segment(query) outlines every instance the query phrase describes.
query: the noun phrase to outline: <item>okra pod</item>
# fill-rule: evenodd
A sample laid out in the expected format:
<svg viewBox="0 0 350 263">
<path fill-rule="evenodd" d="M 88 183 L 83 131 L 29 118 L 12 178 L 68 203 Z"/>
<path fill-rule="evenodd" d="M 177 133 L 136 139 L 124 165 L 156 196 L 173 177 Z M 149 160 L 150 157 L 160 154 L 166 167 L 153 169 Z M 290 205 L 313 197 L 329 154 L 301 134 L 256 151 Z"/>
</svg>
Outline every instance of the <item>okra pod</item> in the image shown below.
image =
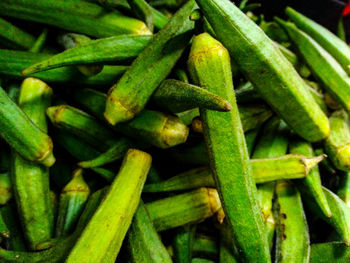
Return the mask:
<svg viewBox="0 0 350 263">
<path fill-rule="evenodd" d="M 333 216 L 329 217 L 325 216 L 322 210 L 315 203 L 310 200 L 306 199 L 304 200 L 313 213 L 314 213 L 326 222 L 331 225 L 338 234 L 342 241 L 346 243 L 347 246 L 350 246 L 350 208 L 335 194 L 329 190 L 324 187 L 323 186 L 323 190 L 330 208 L 332 215 Z"/>
<path fill-rule="evenodd" d="M 50 239 L 53 235 L 54 219 L 51 206 L 50 197 L 49 172 L 48 168 L 40 164 L 30 162 L 24 159 L 17 153 L 13 151 L 12 156 L 11 178 L 12 180 L 15 199 L 24 234 L 30 249 L 35 250 L 37 245 Z M 45 83 L 38 79 L 28 78 L 22 82 L 18 96 L 18 105 L 37 127 L 43 132 L 47 133 L 47 126 L 45 110 L 51 103 L 52 89 Z"/>
<path fill-rule="evenodd" d="M 286 22 L 277 18 L 276 19 L 287 32 L 292 42 L 308 65 L 313 74 L 313 76 L 317 78 L 326 90 L 350 113 L 350 79 L 348 75 L 337 61 L 313 39 L 309 36 L 297 28 L 294 24 Z"/>
<path fill-rule="evenodd" d="M 174 252 L 174 262 L 177 263 L 191 263 L 192 255 L 193 244 L 195 236 L 196 226 L 195 224 L 189 225 L 191 224 L 178 228 L 173 241 L 172 245 Z"/>
<path fill-rule="evenodd" d="M 229 225 L 228 224 L 227 220 L 225 220 L 221 226 L 220 232 L 219 257 L 219 263 L 238 263 L 238 262 L 234 254 L 234 252 L 235 248 L 233 243 L 234 243 L 233 235 Z"/>
<path fill-rule="evenodd" d="M 13 192 L 11 180 L 10 173 L 6 172 L 7 173 L 1 173 L 0 176 L 0 205 L 4 205 L 10 201 L 13 195 Z"/>
<path fill-rule="evenodd" d="M 324 213 L 326 217 L 331 217 L 331 211 L 328 204 L 327 200 L 323 192 L 319 170 L 317 165 L 311 169 L 307 177 L 303 179 L 296 181 L 298 189 L 300 190 L 301 194 L 307 196 L 306 198 L 312 198 L 314 202 L 316 202 L 320 208 Z M 307 157 L 312 157 L 315 155 L 313 150 L 311 144 L 305 141 L 298 139 L 294 139 L 290 144 L 289 151 L 294 154 L 301 154 Z"/>
<path fill-rule="evenodd" d="M 131 66 L 117 83 L 109 91 L 106 104 L 106 109 L 104 115 L 108 122 L 113 125 L 120 122 L 124 122 L 132 119 L 141 112 L 154 91 L 169 73 L 183 52 L 189 41 L 192 36 L 192 31 L 194 24 L 188 17 L 194 6 L 194 0 L 190 0 L 176 13 L 173 16 L 170 20 L 152 39 L 148 45 L 139 55 L 134 61 Z"/>
<path fill-rule="evenodd" d="M 304 31 L 314 39 L 326 50 L 341 64 L 344 70 L 348 73 L 350 73 L 350 67 L 349 69 L 350 61 L 350 49 L 346 43 L 335 35 L 330 31 L 324 27 L 317 23 L 306 17 L 300 13 L 289 7 L 285 9 L 287 15 L 297 26 L 297 27 Z"/>
<path fill-rule="evenodd" d="M 342 242 L 329 242 L 327 243 L 320 243 L 311 245 L 310 263 L 326 263 L 333 262 L 342 263 L 346 263 L 350 261 L 350 249 Z"/>
<path fill-rule="evenodd" d="M 81 214 L 88 199 L 90 192 L 89 186 L 85 183 L 83 176 L 83 169 L 78 169 L 73 172 L 72 180 L 62 189 L 60 196 L 58 212 L 58 216 L 56 226 L 56 237 L 65 236 L 71 233 Z"/>
<path fill-rule="evenodd" d="M 84 34 L 94 37 L 100 38 L 124 34 L 152 34 L 143 22 L 133 18 L 127 17 L 116 11 L 109 11 L 98 5 L 81 0 L 53 1 L 40 0 L 33 2 L 29 0 L 7 0 L 1 1 L 0 8 L 0 14 L 16 18 L 33 21 L 59 27 L 66 30 Z"/>
<path fill-rule="evenodd" d="M 209 259 L 201 258 L 193 258 L 191 262 L 192 263 L 215 263 L 215 261 Z"/>
<path fill-rule="evenodd" d="M 9 98 L 4 90 L 0 87 L 0 101 L 3 106 L 0 111 L 1 120 L 0 131 L 2 137 L 22 156 L 26 159 L 31 161 L 40 163 L 46 166 L 52 166 L 55 161 L 55 159 L 52 153 L 52 142 L 50 137 L 38 128 L 16 104 Z"/>
<path fill-rule="evenodd" d="M 72 33 L 69 33 L 59 36 L 58 41 L 66 50 L 69 49 L 74 48 L 74 47 L 88 44 L 91 40 L 92 39 L 84 35 Z M 103 68 L 103 65 L 98 65 L 94 64 L 96 65 L 78 65 L 77 67 L 78 69 L 83 75 L 88 76 L 92 76 L 97 74 L 101 72 Z"/>
<path fill-rule="evenodd" d="M 12 49 L 16 48 L 21 49 L 28 50 L 33 46 L 35 42 L 35 38 L 31 35 L 1 18 L 0 21 L 0 30 L 1 44 L 6 46 L 7 47 Z"/>
<path fill-rule="evenodd" d="M 312 142 L 319 141 L 326 138 L 329 134 L 329 126 L 328 119 L 307 90 L 303 81 L 281 52 L 254 22 L 237 8 L 234 4 L 227 0 L 198 0 L 198 4 L 210 23 L 214 29 L 217 37 L 229 51 L 232 58 L 238 65 L 241 71 L 253 84 L 261 95 L 273 109 L 296 133 L 307 140 Z"/>
<path fill-rule="evenodd" d="M 42 32 L 35 41 L 33 45 L 32 46 L 29 51 L 33 53 L 38 53 L 42 50 L 47 38 L 48 33 L 48 29 L 46 28 L 44 28 Z"/>
<path fill-rule="evenodd" d="M 194 241 L 193 246 L 193 257 L 197 257 L 209 259 L 213 260 L 217 260 L 217 259 L 219 255 L 219 249 L 217 240 L 211 237 L 207 236 L 197 236 Z"/>
<path fill-rule="evenodd" d="M 120 123 L 114 126 L 115 130 L 128 136 L 134 137 L 135 139 L 140 140 L 148 144 L 149 143 L 160 148 L 168 148 L 185 142 L 187 138 L 189 130 L 179 118 L 172 115 L 161 113 L 156 111 L 144 110 L 139 115 L 129 122 L 124 123 Z M 106 102 L 106 95 L 102 93 L 86 89 L 81 93 L 76 95 L 76 100 L 85 108 L 94 114 L 96 117 L 103 118 L 101 110 L 102 110 Z"/>
<path fill-rule="evenodd" d="M 131 262 L 136 262 L 154 263 L 161 262 L 168 263 L 172 262 L 170 256 L 157 233 L 149 216 L 144 204 L 141 199 L 138 207 L 136 211 L 131 225 L 127 235 L 127 240 L 128 248 L 131 258 Z"/>
<path fill-rule="evenodd" d="M 330 120 L 331 131 L 330 135 L 325 142 L 325 152 L 329 157 L 335 167 L 340 170 L 345 171 L 350 171 L 350 134 L 349 117 L 344 111 L 340 110 L 335 112 L 331 115 Z"/>
<path fill-rule="evenodd" d="M 126 155 L 118 175 L 112 184 L 106 196 L 85 228 L 66 260 L 67 263 L 80 261 L 97 263 L 98 262 L 114 262 L 118 254 L 122 243 L 133 217 L 139 203 L 142 188 L 151 165 L 151 156 L 146 153 L 131 148 Z"/>
<path fill-rule="evenodd" d="M 348 172 L 341 174 L 340 184 L 339 182 L 339 188 L 337 192 L 337 195 L 346 203 L 349 208 L 350 206 L 350 173 Z"/>
<path fill-rule="evenodd" d="M 264 230 L 263 222 L 259 211 L 256 186 L 254 185 L 253 176 L 249 163 L 249 157 L 241 122 L 234 94 L 230 64 L 230 57 L 227 50 L 216 40 L 206 33 L 194 37 L 188 61 L 188 65 L 191 76 L 195 83 L 206 88 L 207 90 L 228 100 L 232 107 L 230 112 L 224 113 L 201 109 L 200 112 L 203 123 L 204 136 L 209 157 L 209 161 L 220 196 L 225 214 L 232 229 L 240 251 L 240 255 L 246 262 L 270 262 L 270 257 L 266 234 Z M 244 220 L 236 218 L 238 213 L 244 216 Z M 237 189 L 237 191 L 232 191 L 232 189 Z M 229 154 L 230 158 L 226 158 Z"/>
<path fill-rule="evenodd" d="M 136 17 L 145 22 L 145 23 L 150 31 L 153 32 L 154 26 L 154 18 L 152 10 L 152 7 L 144 0 L 128 0 L 128 3 L 133 11 L 135 13 Z"/>
<path fill-rule="evenodd" d="M 162 231 L 184 225 L 201 221 L 214 215 L 221 207 L 220 199 L 216 190 L 211 188 L 201 188 L 189 192 L 173 196 L 148 203 L 145 204 L 146 208 L 153 223 L 157 231 Z"/>
<path fill-rule="evenodd" d="M 309 262 L 310 250 L 310 240 L 308 231 L 308 227 L 302 204 L 300 195 L 297 189 L 291 184 L 286 181 L 280 181 L 276 183 L 277 206 L 277 221 L 276 260 L 275 262 Z"/>
<path fill-rule="evenodd" d="M 60 83 L 65 82 L 78 83 L 90 85 L 111 85 L 117 81 L 127 68 L 126 66 L 105 66 L 101 73 L 100 73 L 95 76 L 88 77 L 84 76 L 74 67 L 65 67 L 51 70 L 31 75 L 30 76 L 38 78 L 46 82 L 58 82 Z M 22 70 L 38 62 L 48 59 L 51 56 L 47 54 L 38 54 L 29 52 L 9 50 L 0 49 L 0 72 L 1 74 L 16 78 L 23 79 Z"/>
<path fill-rule="evenodd" d="M 151 40 L 153 36 L 141 35 L 123 35 L 93 40 L 83 45 L 79 45 L 66 50 L 60 53 L 32 65 L 22 71 L 23 74 L 26 75 L 61 67 L 65 66 L 87 64 L 103 63 L 104 64 L 113 64 L 130 61 L 136 57 L 148 44 Z"/>
<path fill-rule="evenodd" d="M 10 232 L 4 221 L 2 214 L 0 212 L 0 237 L 7 238 L 11 237 L 10 236 Z"/>
<path fill-rule="evenodd" d="M 202 108 L 220 111 L 230 111 L 231 107 L 228 101 L 206 90 L 194 85 L 172 79 L 168 79 L 163 81 L 157 89 L 152 96 L 152 100 L 155 104 L 157 106 L 165 110 L 175 113 L 182 112 L 190 109 L 197 108 Z"/>
</svg>

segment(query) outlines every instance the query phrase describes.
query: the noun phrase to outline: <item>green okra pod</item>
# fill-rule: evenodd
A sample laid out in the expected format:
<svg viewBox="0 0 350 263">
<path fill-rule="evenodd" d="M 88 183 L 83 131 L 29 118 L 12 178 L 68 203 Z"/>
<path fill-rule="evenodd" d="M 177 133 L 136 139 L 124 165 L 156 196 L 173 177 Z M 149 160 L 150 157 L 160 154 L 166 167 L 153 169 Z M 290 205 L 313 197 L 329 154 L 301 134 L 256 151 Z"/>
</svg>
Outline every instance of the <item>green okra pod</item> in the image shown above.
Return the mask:
<svg viewBox="0 0 350 263">
<path fill-rule="evenodd" d="M 24 75 L 32 74 L 38 72 L 65 66 L 87 64 L 101 63 L 106 64 L 113 64 L 130 61 L 138 55 L 148 44 L 151 40 L 153 36 L 133 35 L 122 35 L 120 36 L 116 36 L 94 40 L 92 40 L 87 43 L 73 47 L 53 56 L 32 65 L 22 71 Z"/>
<path fill-rule="evenodd" d="M 13 183 L 13 187 L 15 199 L 24 234 L 30 249 L 34 250 L 37 245 L 50 239 L 53 235 L 54 219 L 51 207 L 49 192 L 50 187 L 49 182 L 49 172 L 48 168 L 40 164 L 30 162 L 22 158 L 17 152 L 13 152 L 12 157 L 11 178 Z M 47 124 L 45 110 L 51 105 L 52 90 L 47 84 L 38 79 L 30 78 L 26 78 L 23 82 L 20 88 L 18 96 L 18 105 L 37 127 L 43 132 L 47 133 Z"/>
<path fill-rule="evenodd" d="M 178 228 L 173 241 L 172 246 L 174 251 L 174 255 L 173 259 L 175 263 L 191 263 L 194 237 L 195 239 L 196 225 L 194 224 L 189 224 Z"/>
<path fill-rule="evenodd" d="M 1 118 L 0 131 L 1 136 L 23 157 L 28 160 L 40 163 L 46 166 L 52 166 L 55 161 L 55 159 L 52 153 L 52 142 L 50 137 L 38 128 L 16 104 L 9 98 L 4 90 L 0 87 L 0 101 L 2 105 L 0 113 Z"/>
<path fill-rule="evenodd" d="M 221 226 L 220 233 L 219 254 L 219 263 L 236 263 L 238 262 L 234 254 L 234 250 L 235 248 L 233 243 L 234 243 L 233 235 L 229 225 L 228 224 L 226 219 Z"/>
<path fill-rule="evenodd" d="M 154 18 L 152 10 L 152 7 L 144 0 L 128 0 L 128 3 L 133 11 L 135 13 L 136 17 L 145 22 L 145 23 L 151 32 L 153 32 L 154 26 Z"/>
<path fill-rule="evenodd" d="M 105 9 L 99 5 L 80 0 L 58 1 L 52 1 L 40 0 L 33 2 L 29 0 L 6 0 L 1 2 L 0 7 L 0 14 L 13 17 L 37 22 L 59 27 L 66 30 L 84 34 L 98 38 L 124 34 L 151 34 L 151 33 L 144 23 L 134 18 L 127 17 L 116 11 L 110 11 Z"/>
<path fill-rule="evenodd" d="M 142 111 L 152 94 L 158 86 L 170 72 L 176 62 L 180 57 L 192 36 L 192 30 L 195 24 L 188 18 L 195 4 L 194 0 L 190 0 L 176 13 L 172 17 L 165 27 L 157 33 L 148 45 L 139 55 L 134 61 L 131 66 L 117 83 L 109 91 L 106 104 L 106 109 L 104 115 L 107 121 L 113 125 L 120 122 L 124 122 L 132 119 Z"/>
<path fill-rule="evenodd" d="M 197 236 L 194 241 L 193 244 L 193 257 L 207 258 L 208 259 L 217 260 L 217 259 L 219 255 L 219 249 L 217 240 L 211 237 L 207 236 Z"/>
<path fill-rule="evenodd" d="M 331 131 L 330 135 L 325 142 L 325 152 L 329 157 L 335 167 L 340 170 L 345 171 L 350 171 L 350 134 L 349 117 L 344 111 L 340 110 L 333 113 L 330 118 L 330 123 Z"/>
<path fill-rule="evenodd" d="M 350 61 L 350 49 L 346 43 L 335 35 L 330 31 L 324 27 L 301 14 L 289 7 L 285 9 L 287 15 L 297 26 L 297 27 L 304 31 L 314 39 L 326 50 L 341 64 L 344 70 L 348 73 L 350 73 L 350 67 L 349 69 Z"/>
<path fill-rule="evenodd" d="M 220 111 L 230 111 L 231 107 L 228 101 L 206 90 L 194 85 L 172 79 L 164 80 L 154 93 L 152 97 L 153 102 L 159 107 L 165 110 L 175 113 L 182 112 L 190 109 L 197 108 L 203 108 Z"/>
<path fill-rule="evenodd" d="M 253 262 L 253 258 L 255 259 L 259 258 L 259 262 L 270 262 L 270 257 L 266 234 L 264 230 L 263 222 L 259 212 L 256 186 L 254 185 L 253 176 L 249 163 L 249 157 L 242 126 L 234 94 L 230 64 L 230 57 L 227 50 L 216 40 L 206 33 L 194 37 L 188 61 L 188 65 L 191 76 L 195 83 L 220 96 L 228 100 L 232 107 L 230 112 L 224 113 L 200 109 L 201 118 L 203 122 L 203 131 L 209 157 L 209 161 L 220 196 L 227 219 L 233 230 L 241 256 L 246 262 Z M 238 213 L 245 217 L 238 219 L 235 215 Z M 231 191 L 231 189 L 237 189 L 237 191 Z"/>
<path fill-rule="evenodd" d="M 313 74 L 313 76 L 317 78 L 326 90 L 350 113 L 350 78 L 348 75 L 337 61 L 313 39 L 305 33 L 298 29 L 294 24 L 286 22 L 277 18 L 276 19 L 287 32 L 292 42 L 308 65 Z"/>
<path fill-rule="evenodd" d="M 170 256 L 162 242 L 151 221 L 145 206 L 141 200 L 138 207 L 136 211 L 131 225 L 127 235 L 127 241 L 129 253 L 131 257 L 131 262 L 143 262 L 148 263 L 167 262 L 171 263 L 172 261 Z"/>
<path fill-rule="evenodd" d="M 320 175 L 319 170 L 317 165 L 311 169 L 307 177 L 303 179 L 296 181 L 298 189 L 299 189 L 302 195 L 309 196 L 305 198 L 311 197 L 319 206 L 324 213 L 327 217 L 331 217 L 331 211 L 328 204 L 327 200 L 323 192 Z M 315 155 L 313 150 L 311 144 L 305 141 L 298 139 L 294 139 L 289 146 L 289 151 L 294 154 L 301 154 L 307 157 L 312 157 Z"/>
<path fill-rule="evenodd" d="M 211 188 L 201 188 L 189 192 L 173 196 L 148 203 L 145 204 L 150 217 L 157 231 L 162 231 L 176 227 L 186 225 L 186 224 L 198 222 L 214 215 L 221 207 L 220 199 L 216 190 Z"/>
<path fill-rule="evenodd" d="M 301 198 L 299 192 L 293 185 L 286 181 L 280 181 L 276 183 L 277 206 L 277 221 L 276 260 L 275 262 L 309 262 L 310 248 L 310 240 L 308 231 L 308 227 L 302 204 Z"/>
<path fill-rule="evenodd" d="M 83 76 L 75 67 L 65 67 L 51 70 L 31 75 L 30 76 L 38 78 L 46 82 L 59 82 L 57 83 L 67 82 L 78 83 L 90 85 L 111 85 L 117 81 L 126 70 L 128 66 L 104 66 L 102 72 L 94 76 L 89 77 Z M 8 50 L 0 49 L 0 72 L 1 74 L 16 78 L 23 79 L 22 70 L 36 63 L 47 59 L 51 57 L 50 55 L 41 53 L 36 53 L 20 51 Z"/>
<path fill-rule="evenodd" d="M 38 53 L 42 50 L 47 38 L 48 33 L 48 29 L 46 28 L 44 28 L 42 32 L 35 41 L 33 45 L 32 46 L 29 51 L 33 53 Z"/>
<path fill-rule="evenodd" d="M 11 180 L 10 173 L 6 172 L 7 173 L 1 173 L 0 176 L 0 205 L 4 205 L 10 201 L 13 195 L 13 192 Z"/>
<path fill-rule="evenodd" d="M 209 259 L 201 258 L 193 258 L 191 262 L 192 263 L 215 263 L 215 261 Z"/>
<path fill-rule="evenodd" d="M 349 262 L 350 258 L 350 250 L 348 246 L 342 242 L 330 242 L 326 243 L 320 243 L 311 245 L 310 263 L 326 263 L 330 262 L 345 263 Z"/>
<path fill-rule="evenodd" d="M 337 192 L 337 195 L 346 203 L 349 208 L 350 206 L 350 173 L 348 172 L 341 174 L 340 184 L 339 182 L 339 188 Z"/>
<path fill-rule="evenodd" d="M 0 39 L 1 37 L 0 43 L 5 46 L 12 49 L 18 48 L 19 49 L 29 50 L 34 44 L 35 42 L 35 38 L 31 35 L 25 32 L 19 28 L 13 25 L 5 20 L 1 18 L 0 19 Z"/>
<path fill-rule="evenodd" d="M 241 71 L 254 85 L 260 94 L 268 103 L 278 115 L 280 115 L 289 126 L 300 136 L 312 142 L 319 141 L 326 138 L 329 133 L 329 126 L 328 119 L 307 90 L 303 81 L 281 52 L 254 22 L 237 8 L 234 4 L 227 0 L 198 0 L 198 4 L 212 26 L 218 39 L 222 42 L 229 51 L 231 56 L 239 67 Z"/>
<path fill-rule="evenodd" d="M 0 212 L 0 237 L 7 238 L 11 237 L 10 236 L 10 232 L 7 226 L 4 221 L 2 214 Z"/>
<path fill-rule="evenodd" d="M 322 210 L 311 200 L 305 199 L 305 201 L 309 208 L 318 216 L 326 222 L 331 225 L 338 234 L 342 241 L 346 243 L 347 246 L 350 246 L 350 208 L 335 194 L 329 190 L 324 187 L 323 186 L 323 190 L 330 208 L 332 216 L 330 217 L 325 216 Z"/>
<path fill-rule="evenodd" d="M 92 39 L 84 35 L 72 33 L 70 33 L 59 36 L 58 40 L 61 45 L 67 50 L 68 49 L 74 48 L 74 47 L 88 44 L 91 40 Z M 97 74 L 101 72 L 103 68 L 103 65 L 81 65 L 76 67 L 78 68 L 78 69 L 83 75 L 88 76 L 92 76 Z"/>
<path fill-rule="evenodd" d="M 129 122 L 124 123 L 120 123 L 114 126 L 115 130 L 126 135 L 161 148 L 168 148 L 185 142 L 187 138 L 189 130 L 183 122 L 178 117 L 160 112 L 148 110 L 144 110 L 139 115 Z M 75 93 L 76 100 L 85 108 L 96 116 L 103 119 L 101 110 L 103 109 L 106 102 L 106 96 L 104 93 L 98 92 L 88 89 L 84 89 L 81 93 Z"/>
<path fill-rule="evenodd" d="M 118 254 L 127 231 L 131 223 L 134 214 L 138 206 L 143 185 L 151 165 L 151 155 L 134 149 L 130 149 L 125 156 L 123 163 L 119 172 L 112 184 L 106 196 L 85 228 L 66 260 L 67 263 L 80 261 L 97 263 L 98 262 L 114 262 Z"/>
<path fill-rule="evenodd" d="M 56 237 L 65 236 L 72 232 L 82 212 L 90 194 L 90 190 L 88 186 L 85 182 L 83 176 L 83 169 L 78 169 L 73 172 L 72 180 L 62 189 L 60 196 L 58 212 L 58 216 L 56 226 Z"/>
</svg>

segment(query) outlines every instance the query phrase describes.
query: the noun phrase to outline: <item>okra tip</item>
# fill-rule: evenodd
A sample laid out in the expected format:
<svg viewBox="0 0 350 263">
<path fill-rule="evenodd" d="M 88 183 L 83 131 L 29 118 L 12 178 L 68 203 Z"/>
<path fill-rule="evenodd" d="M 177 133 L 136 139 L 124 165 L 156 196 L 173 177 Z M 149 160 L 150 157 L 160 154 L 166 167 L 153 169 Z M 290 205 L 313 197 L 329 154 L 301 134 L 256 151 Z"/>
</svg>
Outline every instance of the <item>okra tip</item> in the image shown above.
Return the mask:
<svg viewBox="0 0 350 263">
<path fill-rule="evenodd" d="M 190 53 L 189 60 L 198 54 L 205 53 L 213 51 L 216 53 L 220 50 L 225 50 L 227 53 L 227 51 L 220 42 L 213 38 L 210 34 L 206 33 L 202 33 L 194 37 L 193 40 Z"/>
<path fill-rule="evenodd" d="M 56 124 L 56 120 L 59 114 L 62 110 L 63 109 L 62 106 L 51 106 L 46 109 L 46 114 L 50 120 L 53 124 Z"/>
<path fill-rule="evenodd" d="M 208 192 L 209 200 L 210 207 L 212 212 L 215 213 L 219 211 L 222 208 L 220 198 L 218 193 L 216 189 L 212 188 L 207 188 Z"/>
<path fill-rule="evenodd" d="M 47 167 L 51 167 L 55 162 L 56 160 L 53 154 L 52 149 L 52 141 L 51 143 L 51 147 L 49 147 L 49 150 L 44 154 L 42 158 L 37 161 L 39 162 L 43 165 Z"/>
<path fill-rule="evenodd" d="M 66 185 L 62 191 L 62 193 L 73 192 L 71 191 L 75 192 L 76 191 L 89 193 L 90 191 L 90 190 L 88 186 L 84 180 L 83 175 L 83 169 L 81 168 L 79 168 L 73 171 L 72 180 Z"/>
<path fill-rule="evenodd" d="M 337 158 L 336 162 L 338 163 L 338 167 L 342 168 L 342 170 L 349 172 L 350 172 L 350 144 L 347 144 L 338 149 L 337 150 L 336 158 Z"/>
<path fill-rule="evenodd" d="M 127 121 L 132 119 L 135 117 L 135 113 L 130 110 L 121 103 L 118 99 L 118 98 L 113 97 L 113 94 L 109 94 L 107 98 L 106 106 L 104 114 L 105 119 L 113 126 L 118 123 Z"/>
<path fill-rule="evenodd" d="M 181 122 L 178 121 L 180 120 L 176 117 L 170 116 L 167 119 L 166 124 L 165 124 L 162 132 L 161 132 L 163 144 L 163 148 L 167 148 L 186 142 L 189 133 L 189 129 L 186 125 Z"/>
<path fill-rule="evenodd" d="M 41 63 L 37 63 L 35 64 L 30 66 L 22 70 L 21 73 L 23 76 L 27 76 L 41 71 L 40 69 L 43 67 L 45 67 L 45 65 Z"/>
<path fill-rule="evenodd" d="M 305 156 L 301 156 L 301 159 L 300 159 L 304 166 L 305 170 L 305 175 L 307 176 L 312 168 L 313 168 L 319 163 L 327 156 L 325 155 L 321 155 L 316 157 L 306 158 Z"/>
</svg>

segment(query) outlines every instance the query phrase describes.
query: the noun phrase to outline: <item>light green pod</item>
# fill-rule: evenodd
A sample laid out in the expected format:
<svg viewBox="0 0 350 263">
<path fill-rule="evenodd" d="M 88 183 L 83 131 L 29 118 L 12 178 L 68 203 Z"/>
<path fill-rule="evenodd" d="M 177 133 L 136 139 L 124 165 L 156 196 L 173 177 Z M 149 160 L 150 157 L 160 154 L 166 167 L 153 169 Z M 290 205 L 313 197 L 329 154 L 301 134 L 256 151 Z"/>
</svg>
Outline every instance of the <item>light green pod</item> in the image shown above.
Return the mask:
<svg viewBox="0 0 350 263">
<path fill-rule="evenodd" d="M 231 56 L 247 79 L 251 81 L 260 94 L 279 116 L 299 135 L 309 141 L 313 142 L 325 139 L 329 134 L 329 125 L 327 117 L 322 111 L 306 88 L 302 79 L 281 52 L 256 24 L 236 7 L 233 3 L 228 0 L 198 0 L 198 4 L 213 28 L 217 37 L 229 51 Z"/>
<path fill-rule="evenodd" d="M 304 31 L 308 34 L 314 39 L 335 58 L 342 66 L 347 73 L 350 73 L 350 49 L 344 41 L 339 38 L 326 28 L 318 24 L 314 21 L 306 17 L 300 13 L 289 7 L 285 9 L 287 15 L 300 29 Z"/>
<path fill-rule="evenodd" d="M 83 176 L 83 169 L 78 169 L 73 172 L 72 180 L 62 189 L 60 196 L 58 211 L 58 216 L 56 226 L 56 237 L 60 237 L 65 236 L 72 232 L 81 214 L 88 199 L 90 192 L 89 186 L 85 182 Z"/>
<path fill-rule="evenodd" d="M 345 171 L 350 171 L 350 134 L 349 117 L 344 111 L 340 110 L 333 113 L 330 118 L 331 131 L 330 135 L 325 142 L 325 152 L 329 157 L 335 167 L 340 170 Z"/>
<path fill-rule="evenodd" d="M 107 194 L 87 225 L 67 258 L 65 262 L 70 263 L 77 262 L 96 263 L 101 262 L 105 263 L 114 262 L 118 254 L 123 241 L 131 222 L 140 200 L 141 193 L 146 177 L 151 165 L 151 155 L 134 149 L 130 149 L 124 158 L 123 163 L 119 172 L 112 184 Z"/>
<path fill-rule="evenodd" d="M 291 184 L 286 181 L 280 181 L 276 183 L 277 206 L 277 223 L 276 258 L 275 262 L 284 262 L 307 263 L 309 262 L 310 248 L 310 240 L 308 231 L 308 227 L 302 204 L 300 195 L 297 189 Z"/>
<path fill-rule="evenodd" d="M 350 113 L 350 78 L 348 75 L 337 61 L 313 39 L 305 33 L 298 29 L 294 24 L 286 22 L 277 18 L 276 19 L 287 32 L 292 42 L 308 65 L 313 74 L 313 76 L 317 78 L 326 90 Z"/>
<path fill-rule="evenodd" d="M 152 34 L 143 22 L 133 18 L 127 17 L 116 11 L 109 11 L 98 5 L 80 0 L 51 1 L 43 0 L 38 0 L 34 2 L 30 0 L 5 0 L 0 2 L 0 14 L 16 18 L 33 21 L 59 27 L 66 30 L 84 34 L 98 38 L 124 34 Z"/>
<path fill-rule="evenodd" d="M 48 168 L 42 165 L 30 162 L 24 159 L 17 153 L 13 151 L 12 158 L 11 178 L 13 183 L 13 188 L 18 212 L 21 222 L 23 231 L 27 242 L 30 249 L 35 250 L 37 245 L 50 239 L 53 234 L 54 220 L 51 205 L 49 186 L 49 172 Z M 18 96 L 18 105 L 34 124 L 38 126 L 42 132 L 47 132 L 47 124 L 45 110 L 51 103 L 52 89 L 45 83 L 38 79 L 28 78 L 22 82 Z"/>
<path fill-rule="evenodd" d="M 167 25 L 155 35 L 149 44 L 139 55 L 134 61 L 131 66 L 118 82 L 109 91 L 106 104 L 106 109 L 104 115 L 108 122 L 115 126 L 116 123 L 128 121 L 133 118 L 141 112 L 154 91 L 170 72 L 176 62 L 180 57 L 192 36 L 192 30 L 194 26 L 194 22 L 190 21 L 188 17 L 196 3 L 192 0 L 184 5 L 176 14 L 174 14 Z"/>
<path fill-rule="evenodd" d="M 201 188 L 189 192 L 165 198 L 145 204 L 150 217 L 157 231 L 162 231 L 191 223 L 196 223 L 214 215 L 221 207 L 220 199 L 216 190 L 211 188 Z"/>
<path fill-rule="evenodd" d="M 270 262 L 270 256 L 267 239 L 259 209 L 257 197 L 257 192 L 249 162 L 249 156 L 246 144 L 244 139 L 244 135 L 233 88 L 232 77 L 230 63 L 230 57 L 227 50 L 216 40 L 206 33 L 194 37 L 188 61 L 188 66 L 190 74 L 194 82 L 211 92 L 228 100 L 232 107 L 231 111 L 226 113 L 200 109 L 201 118 L 203 122 L 203 131 L 210 163 L 225 213 L 229 223 L 232 228 L 240 252 L 240 256 L 247 262 Z M 241 218 L 237 218 L 237 214 L 241 214 Z M 237 189 L 237 191 L 232 191 L 232 189 Z"/>
<path fill-rule="evenodd" d="M 331 211 L 326 198 L 323 192 L 320 175 L 319 171 L 318 166 L 311 169 L 307 177 L 303 179 L 296 181 L 298 188 L 302 194 L 306 196 L 306 198 L 310 198 L 319 205 L 320 209 L 324 212 L 325 216 L 331 217 Z M 311 144 L 305 141 L 299 139 L 295 139 L 290 143 L 289 150 L 290 152 L 296 154 L 301 154 L 307 157 L 312 157 L 315 155 L 313 150 Z"/>
<path fill-rule="evenodd" d="M 170 256 L 162 242 L 151 221 L 145 206 L 141 200 L 133 218 L 133 220 L 127 235 L 127 240 L 128 250 L 131 257 L 131 262 L 137 263 L 141 262 L 148 263 L 159 263 L 157 262 L 171 263 L 172 261 Z"/>
</svg>

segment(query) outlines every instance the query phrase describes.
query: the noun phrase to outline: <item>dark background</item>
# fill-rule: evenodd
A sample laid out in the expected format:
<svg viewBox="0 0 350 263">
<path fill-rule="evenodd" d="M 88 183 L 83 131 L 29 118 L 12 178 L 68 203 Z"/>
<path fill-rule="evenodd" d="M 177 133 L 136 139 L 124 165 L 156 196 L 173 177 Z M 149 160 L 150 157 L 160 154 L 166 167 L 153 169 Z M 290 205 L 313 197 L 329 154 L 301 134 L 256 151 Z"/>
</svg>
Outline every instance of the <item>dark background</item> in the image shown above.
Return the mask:
<svg viewBox="0 0 350 263">
<path fill-rule="evenodd" d="M 348 1 L 346 0 L 261 0 L 255 2 L 259 2 L 263 5 L 261 7 L 261 11 L 265 16 L 266 20 L 272 20 L 274 16 L 285 17 L 284 10 L 286 6 L 290 6 L 300 12 L 331 30 L 332 32 L 336 32 L 339 20 L 342 16 L 342 12 Z M 344 27 L 346 32 L 347 42 L 349 42 L 350 38 L 350 14 L 343 18 Z M 248 3 L 252 3 L 249 0 Z"/>
</svg>

